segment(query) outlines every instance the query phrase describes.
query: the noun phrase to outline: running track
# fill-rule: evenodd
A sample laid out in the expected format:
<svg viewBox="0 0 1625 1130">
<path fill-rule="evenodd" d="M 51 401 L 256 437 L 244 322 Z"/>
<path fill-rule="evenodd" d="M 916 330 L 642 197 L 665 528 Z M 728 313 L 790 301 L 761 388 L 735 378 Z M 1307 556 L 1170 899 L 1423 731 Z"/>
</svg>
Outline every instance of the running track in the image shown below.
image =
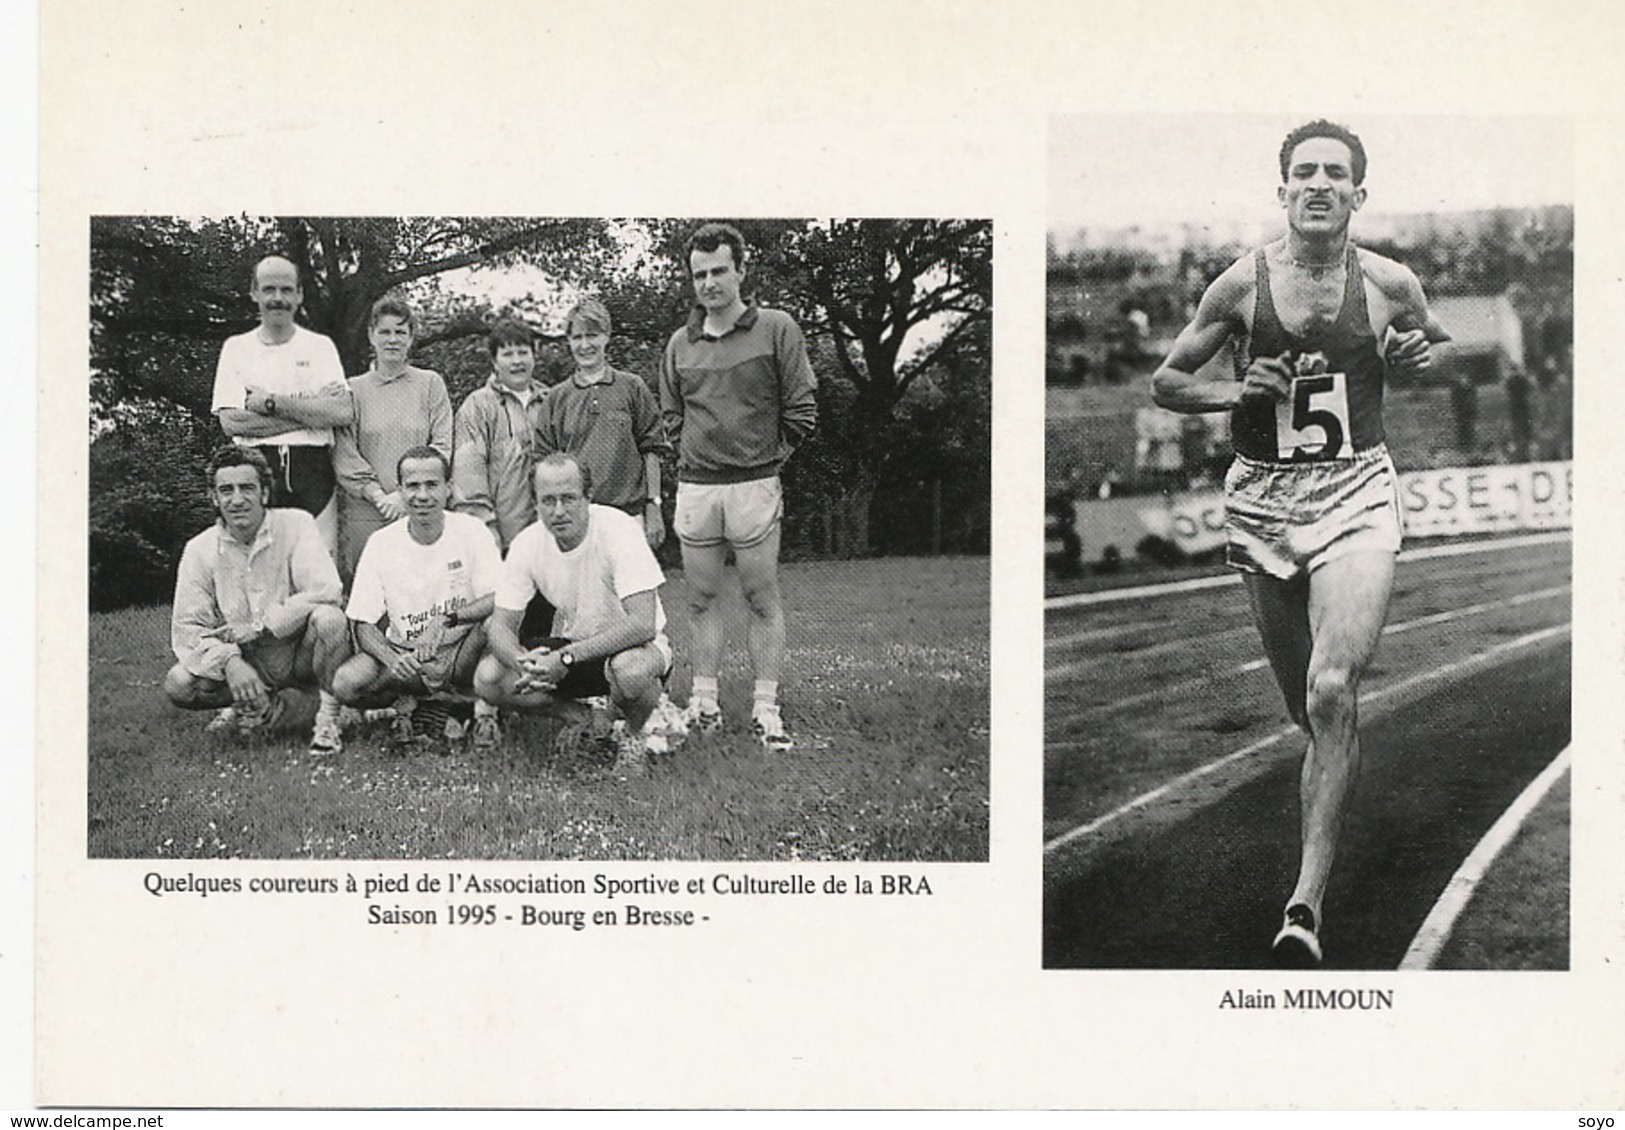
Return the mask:
<svg viewBox="0 0 1625 1130">
<path fill-rule="evenodd" d="M 1052 602 L 1046 618 L 1046 769 L 1044 963 L 1046 967 L 1262 968 L 1297 866 L 1297 770 L 1302 739 L 1287 732 L 1285 712 L 1261 655 L 1240 586 L 1223 581 L 1094 602 Z M 1569 741 L 1569 545 L 1566 539 L 1507 539 L 1497 543 L 1402 559 L 1384 641 L 1362 690 L 1362 773 L 1326 906 L 1327 968 L 1394 969 L 1449 878 L 1489 827 Z"/>
</svg>

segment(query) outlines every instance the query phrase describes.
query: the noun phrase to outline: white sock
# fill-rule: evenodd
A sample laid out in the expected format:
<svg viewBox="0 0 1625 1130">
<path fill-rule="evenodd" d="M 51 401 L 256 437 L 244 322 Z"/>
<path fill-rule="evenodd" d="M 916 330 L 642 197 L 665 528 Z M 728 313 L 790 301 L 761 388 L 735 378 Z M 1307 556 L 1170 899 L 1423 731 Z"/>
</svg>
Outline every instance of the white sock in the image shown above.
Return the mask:
<svg viewBox="0 0 1625 1130">
<path fill-rule="evenodd" d="M 718 679 L 714 677 L 705 677 L 697 676 L 693 679 L 690 699 L 702 701 L 715 705 L 718 698 Z"/>
<path fill-rule="evenodd" d="M 475 698 L 474 707 L 474 715 L 476 718 L 487 717 L 497 717 L 499 711 L 497 706 L 482 699 Z"/>
<path fill-rule="evenodd" d="M 337 717 L 341 708 L 341 704 L 333 694 L 325 690 L 319 692 L 319 702 L 318 717 Z"/>
<path fill-rule="evenodd" d="M 753 716 L 766 712 L 778 712 L 777 698 L 778 682 L 774 680 L 757 680 L 754 685 L 753 702 Z"/>
</svg>

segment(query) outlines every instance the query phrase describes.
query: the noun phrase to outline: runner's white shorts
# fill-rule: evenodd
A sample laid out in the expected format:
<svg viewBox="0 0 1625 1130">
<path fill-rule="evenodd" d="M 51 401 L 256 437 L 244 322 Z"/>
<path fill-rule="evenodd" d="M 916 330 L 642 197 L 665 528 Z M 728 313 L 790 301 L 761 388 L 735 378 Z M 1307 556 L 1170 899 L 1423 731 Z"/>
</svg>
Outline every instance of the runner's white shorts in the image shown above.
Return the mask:
<svg viewBox="0 0 1625 1130">
<path fill-rule="evenodd" d="M 1259 462 L 1237 455 L 1225 479 L 1225 502 L 1228 539 L 1227 562 L 1237 570 L 1287 579 L 1309 573 L 1329 561 L 1353 552 L 1370 551 L 1398 552 L 1403 535 L 1397 475 L 1385 446 L 1379 445 L 1345 459 L 1290 464 Z"/>
<path fill-rule="evenodd" d="M 749 548 L 766 540 L 778 528 L 782 515 L 782 490 L 779 478 L 775 476 L 745 482 L 716 484 L 679 482 L 672 529 L 683 544 L 696 547 L 709 547 L 727 544 L 737 548 Z"/>
</svg>

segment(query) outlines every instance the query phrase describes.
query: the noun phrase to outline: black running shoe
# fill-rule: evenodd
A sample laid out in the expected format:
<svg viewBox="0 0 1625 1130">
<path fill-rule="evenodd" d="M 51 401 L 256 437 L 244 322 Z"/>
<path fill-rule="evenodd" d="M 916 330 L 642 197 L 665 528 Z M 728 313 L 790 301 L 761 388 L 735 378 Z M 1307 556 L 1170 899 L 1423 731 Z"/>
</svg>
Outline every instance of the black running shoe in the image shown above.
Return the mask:
<svg viewBox="0 0 1625 1130">
<path fill-rule="evenodd" d="M 1285 968 L 1308 969 L 1319 967 L 1322 960 L 1322 950 L 1317 934 L 1317 926 L 1313 912 L 1305 904 L 1296 903 L 1286 908 L 1283 924 L 1273 943 L 1272 952 L 1277 965 Z"/>
</svg>

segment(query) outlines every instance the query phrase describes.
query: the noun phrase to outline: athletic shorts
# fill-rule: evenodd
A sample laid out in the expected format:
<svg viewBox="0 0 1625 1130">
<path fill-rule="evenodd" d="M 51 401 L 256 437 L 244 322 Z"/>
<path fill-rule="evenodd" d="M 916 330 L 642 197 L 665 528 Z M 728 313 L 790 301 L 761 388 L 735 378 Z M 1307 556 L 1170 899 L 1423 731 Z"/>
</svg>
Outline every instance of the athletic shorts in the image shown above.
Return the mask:
<svg viewBox="0 0 1625 1130">
<path fill-rule="evenodd" d="M 765 541 L 777 530 L 782 514 L 782 490 L 779 477 L 773 476 L 739 483 L 714 484 L 679 482 L 673 524 L 673 529 L 683 544 L 701 548 L 728 544 L 736 548 L 749 548 Z"/>
<path fill-rule="evenodd" d="M 564 697 L 579 699 L 611 695 L 611 690 L 607 678 L 605 657 L 591 660 L 583 660 L 572 664 L 566 676 L 557 684 L 556 693 Z M 673 656 L 669 645 L 663 635 L 658 635 L 652 643 L 662 655 L 665 663 L 663 678 L 670 673 L 673 665 Z M 574 641 L 566 637 L 554 636 L 538 642 L 535 646 L 544 646 L 552 650 L 563 648 Z"/>
<path fill-rule="evenodd" d="M 1371 551 L 1398 553 L 1403 535 L 1396 473 L 1385 446 L 1379 445 L 1346 459 L 1300 463 L 1267 463 L 1237 455 L 1225 478 L 1225 501 L 1229 565 L 1241 571 L 1285 579 L 1311 573 L 1322 564 L 1352 552 Z"/>
<path fill-rule="evenodd" d="M 336 482 L 331 450 L 328 446 L 259 444 L 255 446 L 266 458 L 273 472 L 271 508 L 302 508 L 314 516 L 320 516 L 333 500 Z"/>
<path fill-rule="evenodd" d="M 300 653 L 309 625 L 306 629 L 286 638 L 268 636 L 239 649 L 242 659 L 258 674 L 268 687 L 274 690 L 296 686 L 298 682 Z"/>
</svg>

